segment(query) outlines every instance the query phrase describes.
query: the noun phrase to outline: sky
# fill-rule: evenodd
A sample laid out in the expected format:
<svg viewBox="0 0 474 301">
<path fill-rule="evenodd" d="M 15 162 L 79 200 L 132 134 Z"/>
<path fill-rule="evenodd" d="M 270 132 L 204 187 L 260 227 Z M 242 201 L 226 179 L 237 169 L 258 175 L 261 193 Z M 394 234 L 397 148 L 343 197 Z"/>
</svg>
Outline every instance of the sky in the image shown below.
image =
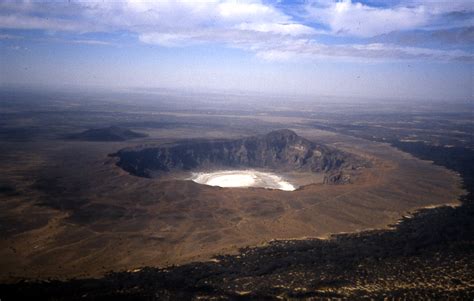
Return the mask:
<svg viewBox="0 0 474 301">
<path fill-rule="evenodd" d="M 474 5 L 472 0 L 429 1 L 425 0 L 363 1 L 347 0 L 265 1 L 56 1 L 4 1 L 0 3 L 0 85 L 5 86 L 14 85 L 106 87 L 111 89 L 134 88 L 158 88 L 236 91 L 247 91 L 291 95 L 310 95 L 471 100 L 473 96 L 474 30 Z"/>
</svg>

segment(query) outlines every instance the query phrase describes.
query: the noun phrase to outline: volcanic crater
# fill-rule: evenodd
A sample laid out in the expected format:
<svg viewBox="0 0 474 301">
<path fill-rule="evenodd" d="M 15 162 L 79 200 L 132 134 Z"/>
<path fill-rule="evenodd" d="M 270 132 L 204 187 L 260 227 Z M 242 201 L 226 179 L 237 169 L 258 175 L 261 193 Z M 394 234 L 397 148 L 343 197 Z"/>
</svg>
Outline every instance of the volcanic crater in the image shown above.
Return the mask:
<svg viewBox="0 0 474 301">
<path fill-rule="evenodd" d="M 133 175 L 150 178 L 190 180 L 202 184 L 225 187 L 260 187 L 284 190 L 294 190 L 298 187 L 318 182 L 322 182 L 326 184 L 343 184 L 351 182 L 351 171 L 368 164 L 356 156 L 319 143 L 313 142 L 297 135 L 294 131 L 284 129 L 273 131 L 267 134 L 232 140 L 188 140 L 158 146 L 148 145 L 122 149 L 111 156 L 118 157 L 117 165 L 126 171 Z"/>
</svg>

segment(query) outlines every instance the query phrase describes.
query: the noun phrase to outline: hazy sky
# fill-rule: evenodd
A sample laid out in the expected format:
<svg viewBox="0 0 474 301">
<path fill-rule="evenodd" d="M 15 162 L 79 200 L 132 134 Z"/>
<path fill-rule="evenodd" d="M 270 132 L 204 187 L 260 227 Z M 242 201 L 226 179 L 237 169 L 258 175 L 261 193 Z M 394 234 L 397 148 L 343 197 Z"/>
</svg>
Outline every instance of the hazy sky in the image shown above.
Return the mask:
<svg viewBox="0 0 474 301">
<path fill-rule="evenodd" d="M 423 0 L 391 1 L 310 1 L 162 1 L 150 2 L 128 1 L 29 1 L 1 2 L 0 7 L 0 83 L 4 85 L 14 84 L 57 85 L 93 85 L 109 87 L 154 87 L 200 89 L 225 89 L 292 94 L 388 97 L 459 98 L 473 98 L 474 27 L 474 0 L 430 1 Z"/>
</svg>

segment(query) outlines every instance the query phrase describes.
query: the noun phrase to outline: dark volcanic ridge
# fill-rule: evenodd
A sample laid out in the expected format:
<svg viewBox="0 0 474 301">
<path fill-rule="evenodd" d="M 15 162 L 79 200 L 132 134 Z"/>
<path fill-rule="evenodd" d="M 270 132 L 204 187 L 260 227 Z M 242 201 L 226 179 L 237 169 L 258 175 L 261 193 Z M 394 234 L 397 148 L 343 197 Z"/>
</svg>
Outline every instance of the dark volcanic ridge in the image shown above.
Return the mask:
<svg viewBox="0 0 474 301">
<path fill-rule="evenodd" d="M 118 157 L 117 165 L 126 171 L 137 176 L 153 178 L 160 177 L 173 172 L 209 170 L 215 170 L 225 168 L 240 169 L 244 168 L 261 169 L 282 172 L 298 172 L 325 173 L 325 184 L 340 184 L 350 182 L 350 175 L 346 171 L 357 169 L 367 164 L 353 155 L 318 143 L 313 142 L 299 136 L 293 131 L 285 129 L 271 132 L 267 134 L 232 140 L 213 140 L 183 141 L 178 143 L 155 146 L 143 146 L 123 149 L 112 155 Z"/>
<path fill-rule="evenodd" d="M 94 129 L 90 129 L 82 132 L 69 135 L 65 138 L 72 140 L 91 141 L 124 141 L 132 139 L 147 137 L 148 135 L 140 133 L 135 132 L 126 128 L 115 126 L 110 126 L 110 127 Z"/>
</svg>

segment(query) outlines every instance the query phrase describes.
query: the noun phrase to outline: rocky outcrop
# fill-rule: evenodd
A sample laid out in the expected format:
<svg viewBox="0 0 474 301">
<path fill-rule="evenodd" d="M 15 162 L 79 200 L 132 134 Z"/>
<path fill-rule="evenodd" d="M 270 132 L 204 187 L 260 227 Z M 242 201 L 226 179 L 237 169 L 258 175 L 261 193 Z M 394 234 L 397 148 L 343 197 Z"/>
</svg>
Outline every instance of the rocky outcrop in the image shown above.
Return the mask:
<svg viewBox="0 0 474 301">
<path fill-rule="evenodd" d="M 340 184 L 346 184 L 351 183 L 351 177 L 349 174 L 343 173 L 345 172 L 341 170 L 337 170 L 334 172 L 329 173 L 324 176 L 323 184 L 327 184 L 331 185 Z"/>
<path fill-rule="evenodd" d="M 331 174 L 346 168 L 350 168 L 359 163 L 356 158 L 351 155 L 324 145 L 312 142 L 300 136 L 290 130 L 277 130 L 264 135 L 250 137 L 234 140 L 185 141 L 180 143 L 153 147 L 143 147 L 123 149 L 112 155 L 119 158 L 117 165 L 134 175 L 145 177 L 156 177 L 172 171 L 186 171 L 219 168 L 259 168 L 280 171 L 322 172 Z M 347 182 L 347 177 L 330 178 L 327 183 L 333 184 Z"/>
<path fill-rule="evenodd" d="M 147 137 L 147 134 L 138 133 L 125 128 L 115 126 L 111 126 L 106 128 L 92 129 L 87 130 L 83 132 L 79 133 L 71 134 L 65 138 L 73 140 L 90 141 L 124 141 L 137 138 Z"/>
</svg>

